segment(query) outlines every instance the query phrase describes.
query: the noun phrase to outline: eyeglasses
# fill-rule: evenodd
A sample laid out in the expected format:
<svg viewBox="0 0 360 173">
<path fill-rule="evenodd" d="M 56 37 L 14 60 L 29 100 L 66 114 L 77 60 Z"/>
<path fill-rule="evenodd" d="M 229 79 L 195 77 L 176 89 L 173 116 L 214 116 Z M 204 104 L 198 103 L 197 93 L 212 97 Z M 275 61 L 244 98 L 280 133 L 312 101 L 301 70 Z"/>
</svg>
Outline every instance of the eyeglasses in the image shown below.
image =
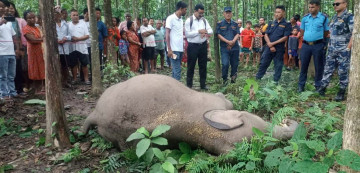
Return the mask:
<svg viewBox="0 0 360 173">
<path fill-rule="evenodd" d="M 331 4 L 334 6 L 338 6 L 343 3 L 345 2 L 339 2 Z"/>
</svg>

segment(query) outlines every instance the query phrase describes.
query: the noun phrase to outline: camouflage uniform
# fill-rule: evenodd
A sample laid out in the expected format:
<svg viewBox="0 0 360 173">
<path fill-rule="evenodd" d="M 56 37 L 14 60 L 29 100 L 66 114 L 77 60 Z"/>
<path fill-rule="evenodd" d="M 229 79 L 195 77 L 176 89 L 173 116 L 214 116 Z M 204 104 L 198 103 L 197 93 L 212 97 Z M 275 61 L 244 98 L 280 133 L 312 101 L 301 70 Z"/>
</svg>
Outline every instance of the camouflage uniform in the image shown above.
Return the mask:
<svg viewBox="0 0 360 173">
<path fill-rule="evenodd" d="M 353 18 L 353 14 L 349 13 L 347 9 L 339 16 L 335 15 L 332 19 L 330 23 L 330 40 L 328 48 L 328 55 L 326 59 L 326 63 L 322 80 L 322 87 L 326 87 L 329 85 L 331 77 L 336 67 L 338 67 L 338 73 L 340 80 L 340 89 L 345 90 L 348 85 L 349 81 L 348 76 L 349 73 L 350 59 L 351 52 L 346 50 L 351 38 L 353 29 L 353 25 L 354 21 Z"/>
</svg>

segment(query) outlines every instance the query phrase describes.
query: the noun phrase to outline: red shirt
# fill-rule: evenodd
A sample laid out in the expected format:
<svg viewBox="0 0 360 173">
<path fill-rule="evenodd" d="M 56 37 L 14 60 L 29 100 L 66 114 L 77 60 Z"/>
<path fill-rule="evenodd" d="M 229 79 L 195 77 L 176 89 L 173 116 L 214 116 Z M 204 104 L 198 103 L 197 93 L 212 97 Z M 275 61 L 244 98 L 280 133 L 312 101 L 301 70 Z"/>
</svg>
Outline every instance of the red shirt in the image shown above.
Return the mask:
<svg viewBox="0 0 360 173">
<path fill-rule="evenodd" d="M 253 39 L 255 35 L 254 30 L 253 32 L 250 28 L 250 30 L 244 29 L 240 34 L 240 35 L 242 38 L 242 46 L 245 48 L 250 48 L 251 46 L 252 39 Z"/>
</svg>

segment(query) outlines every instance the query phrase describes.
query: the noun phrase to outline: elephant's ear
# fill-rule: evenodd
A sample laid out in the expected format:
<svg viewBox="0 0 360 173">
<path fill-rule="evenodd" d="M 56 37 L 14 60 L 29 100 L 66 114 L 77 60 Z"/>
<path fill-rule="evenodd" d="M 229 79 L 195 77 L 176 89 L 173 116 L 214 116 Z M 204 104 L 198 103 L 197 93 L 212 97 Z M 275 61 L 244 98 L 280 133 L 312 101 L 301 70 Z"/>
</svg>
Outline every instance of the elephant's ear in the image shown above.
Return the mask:
<svg viewBox="0 0 360 173">
<path fill-rule="evenodd" d="M 209 125 L 215 128 L 222 130 L 229 130 L 237 128 L 244 124 L 243 123 L 243 122 L 240 117 L 241 117 L 240 113 L 239 111 L 229 110 L 213 110 L 209 111 L 204 114 L 204 118 Z"/>
</svg>

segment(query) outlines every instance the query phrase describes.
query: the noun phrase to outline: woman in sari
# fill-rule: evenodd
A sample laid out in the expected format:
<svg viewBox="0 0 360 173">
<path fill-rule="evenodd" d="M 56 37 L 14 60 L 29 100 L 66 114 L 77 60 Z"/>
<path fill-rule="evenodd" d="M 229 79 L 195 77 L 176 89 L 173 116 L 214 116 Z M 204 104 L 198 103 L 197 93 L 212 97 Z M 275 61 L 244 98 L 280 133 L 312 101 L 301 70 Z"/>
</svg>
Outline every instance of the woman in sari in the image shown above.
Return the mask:
<svg viewBox="0 0 360 173">
<path fill-rule="evenodd" d="M 128 31 L 127 32 L 127 36 L 129 43 L 129 49 L 128 54 L 130 62 L 130 67 L 131 71 L 136 72 L 138 72 L 139 68 L 139 64 L 138 55 L 141 44 L 139 41 L 139 39 L 135 30 L 135 26 L 133 21 L 128 21 L 127 24 Z"/>
</svg>

